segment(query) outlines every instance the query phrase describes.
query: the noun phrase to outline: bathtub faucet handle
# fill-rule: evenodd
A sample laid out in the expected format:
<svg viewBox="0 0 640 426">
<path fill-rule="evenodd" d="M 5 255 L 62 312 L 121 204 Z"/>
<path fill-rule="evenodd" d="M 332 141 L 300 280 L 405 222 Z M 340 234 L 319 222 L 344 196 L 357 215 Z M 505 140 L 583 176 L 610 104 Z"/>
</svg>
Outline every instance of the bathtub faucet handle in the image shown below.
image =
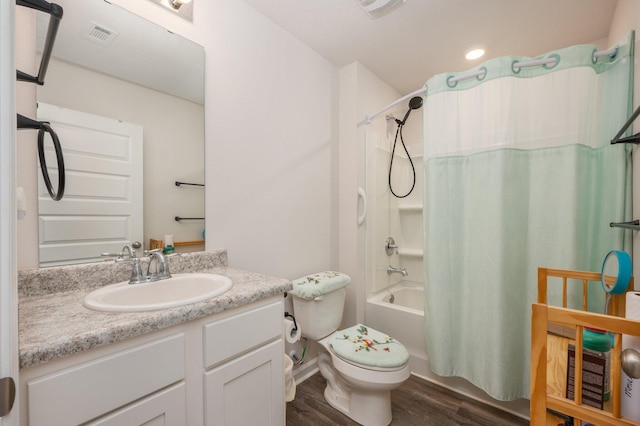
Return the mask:
<svg viewBox="0 0 640 426">
<path fill-rule="evenodd" d="M 385 251 L 388 256 L 395 254 L 393 253 L 398 254 L 398 247 L 395 243 L 394 239 L 391 237 L 387 237 L 386 241 L 385 242 Z"/>
</svg>

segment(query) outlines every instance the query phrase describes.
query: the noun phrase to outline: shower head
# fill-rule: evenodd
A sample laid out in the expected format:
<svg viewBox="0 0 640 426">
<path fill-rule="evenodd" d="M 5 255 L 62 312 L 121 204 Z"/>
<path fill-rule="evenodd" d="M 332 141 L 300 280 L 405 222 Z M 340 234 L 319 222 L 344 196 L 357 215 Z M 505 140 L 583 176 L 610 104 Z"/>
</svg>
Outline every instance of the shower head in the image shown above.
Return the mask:
<svg viewBox="0 0 640 426">
<path fill-rule="evenodd" d="M 423 103 L 423 98 L 419 96 L 415 96 L 410 99 L 409 104 L 410 109 L 418 109 L 422 107 Z"/>
<path fill-rule="evenodd" d="M 402 121 L 396 120 L 399 126 L 400 125 L 404 125 L 409 115 L 412 110 L 421 108 L 423 104 L 423 99 L 419 96 L 415 96 L 410 99 L 409 104 L 409 108 L 404 117 Z"/>
</svg>

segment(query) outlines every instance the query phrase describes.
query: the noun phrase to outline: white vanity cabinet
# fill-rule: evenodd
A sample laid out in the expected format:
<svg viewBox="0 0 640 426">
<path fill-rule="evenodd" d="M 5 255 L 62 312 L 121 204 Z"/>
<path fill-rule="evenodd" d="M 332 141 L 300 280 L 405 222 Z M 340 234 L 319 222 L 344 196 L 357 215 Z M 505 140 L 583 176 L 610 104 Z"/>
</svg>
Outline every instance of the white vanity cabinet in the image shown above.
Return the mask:
<svg viewBox="0 0 640 426">
<path fill-rule="evenodd" d="M 204 328 L 204 366 L 207 370 L 204 375 L 205 421 L 206 426 L 225 425 L 243 425 L 280 426 L 285 424 L 284 380 L 284 368 L 283 364 L 284 344 L 282 339 L 283 309 L 282 303 L 274 303 L 251 311 L 241 313 L 225 319 L 208 323 Z"/>
<path fill-rule="evenodd" d="M 20 419 L 23 426 L 46 426 L 84 424 L 105 426 L 136 425 L 168 426 L 199 425 L 242 425 L 246 424 L 285 425 L 283 360 L 284 346 L 282 335 L 283 299 L 281 295 L 241 307 L 56 360 L 20 371 Z"/>
<path fill-rule="evenodd" d="M 141 424 L 160 417 L 176 418 L 179 422 L 162 424 L 183 424 L 185 417 L 184 382 L 185 376 L 185 336 L 183 332 L 177 332 L 145 342 L 137 342 L 129 347 L 91 359 L 86 357 L 88 353 L 61 359 L 59 363 L 47 364 L 28 369 L 20 374 L 26 397 L 26 418 L 22 418 L 22 423 L 34 426 L 65 426 L 84 423 L 137 401 L 137 405 L 128 409 L 130 417 L 132 410 L 145 415 Z M 158 403 L 159 400 L 172 400 L 167 406 Z M 113 421 L 94 424 L 126 424 Z M 113 413 L 115 417 L 126 414 Z"/>
</svg>

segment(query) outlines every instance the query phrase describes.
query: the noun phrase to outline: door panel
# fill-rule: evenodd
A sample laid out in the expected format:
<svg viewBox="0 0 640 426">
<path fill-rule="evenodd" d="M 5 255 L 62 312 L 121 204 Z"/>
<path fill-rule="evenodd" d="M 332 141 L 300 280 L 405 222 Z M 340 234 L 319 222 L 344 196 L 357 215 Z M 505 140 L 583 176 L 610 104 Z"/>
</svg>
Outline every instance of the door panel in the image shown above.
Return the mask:
<svg viewBox="0 0 640 426">
<path fill-rule="evenodd" d="M 100 253 L 119 251 L 125 244 L 143 240 L 143 209 L 142 172 L 143 132 L 142 127 L 137 125 L 42 103 L 38 104 L 38 119 L 51 122 L 59 137 L 63 149 L 66 174 L 65 194 L 61 201 L 50 200 L 40 174 L 38 203 L 39 213 L 39 266 L 47 266 L 95 261 L 100 259 Z M 56 159 L 51 144 L 45 143 L 47 163 L 54 188 L 57 181 Z"/>
</svg>

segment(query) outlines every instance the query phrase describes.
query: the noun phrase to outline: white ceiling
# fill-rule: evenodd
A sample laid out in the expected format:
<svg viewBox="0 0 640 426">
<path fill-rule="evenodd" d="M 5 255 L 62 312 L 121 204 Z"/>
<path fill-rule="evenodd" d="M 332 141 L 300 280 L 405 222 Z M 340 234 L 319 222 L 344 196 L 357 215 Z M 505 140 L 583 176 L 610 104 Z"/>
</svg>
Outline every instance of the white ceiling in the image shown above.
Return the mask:
<svg viewBox="0 0 640 426">
<path fill-rule="evenodd" d="M 421 88 L 429 77 L 442 72 L 465 71 L 488 59 L 505 55 L 534 56 L 575 44 L 599 42 L 607 37 L 617 0 L 408 0 L 406 4 L 388 15 L 372 20 L 361 10 L 355 0 L 243 0 L 291 33 L 339 68 L 357 60 L 403 95 Z M 463 56 L 466 50 L 475 45 L 483 45 L 487 51 L 486 57 L 474 62 L 466 61 Z"/>
</svg>

